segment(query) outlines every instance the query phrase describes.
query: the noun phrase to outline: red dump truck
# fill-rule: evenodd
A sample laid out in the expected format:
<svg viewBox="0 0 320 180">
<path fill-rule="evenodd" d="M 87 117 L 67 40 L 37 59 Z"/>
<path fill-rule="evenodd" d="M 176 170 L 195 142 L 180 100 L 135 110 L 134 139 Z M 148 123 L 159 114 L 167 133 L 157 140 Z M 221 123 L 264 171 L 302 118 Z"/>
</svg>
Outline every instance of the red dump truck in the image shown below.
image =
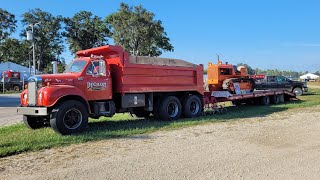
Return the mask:
<svg viewBox="0 0 320 180">
<path fill-rule="evenodd" d="M 181 117 L 192 118 L 202 115 L 204 107 L 212 107 L 216 102 L 227 101 L 247 102 L 245 101 L 263 97 L 267 97 L 265 101 L 269 101 L 269 97 L 276 97 L 295 96 L 285 91 L 264 91 L 254 92 L 249 95 L 233 95 L 226 93 L 208 92 L 204 92 L 203 69 L 203 65 L 197 65 L 180 60 L 151 57 L 143 57 L 131 56 L 120 47 L 109 45 L 76 52 L 78 57 L 66 68 L 65 73 L 59 74 L 51 74 L 34 76 L 29 79 L 28 86 L 21 94 L 21 105 L 17 109 L 18 114 L 22 114 L 24 123 L 30 128 L 34 129 L 49 125 L 57 132 L 61 134 L 71 134 L 79 132 L 86 128 L 88 121 L 88 117 L 97 118 L 101 116 L 106 116 L 110 117 L 117 113 L 126 112 L 130 112 L 138 117 L 147 117 L 152 114 L 157 118 L 165 120 L 174 120 Z"/>
</svg>

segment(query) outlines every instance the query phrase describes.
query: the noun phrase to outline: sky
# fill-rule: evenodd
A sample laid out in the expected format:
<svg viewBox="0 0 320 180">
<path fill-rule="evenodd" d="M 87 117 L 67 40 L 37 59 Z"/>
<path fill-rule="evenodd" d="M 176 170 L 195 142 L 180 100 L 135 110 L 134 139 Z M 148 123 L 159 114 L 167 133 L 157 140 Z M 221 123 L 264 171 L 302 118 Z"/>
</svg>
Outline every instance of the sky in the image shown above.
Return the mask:
<svg viewBox="0 0 320 180">
<path fill-rule="evenodd" d="M 207 66 L 208 62 L 212 62 L 216 63 L 218 54 L 222 61 L 226 61 L 232 64 L 245 63 L 254 68 L 267 69 L 275 69 L 313 72 L 320 71 L 320 13 L 319 9 L 320 5 L 320 1 L 316 0 L 258 0 L 200 0 L 196 1 L 168 0 L 124 0 L 120 1 L 116 0 L 56 0 L 52 1 L 34 0 L 1 0 L 0 7 L 16 15 L 17 21 L 21 20 L 21 15 L 28 10 L 35 8 L 39 8 L 54 15 L 61 15 L 66 17 L 70 17 L 82 10 L 90 11 L 94 14 L 103 18 L 119 9 L 119 4 L 122 2 L 132 5 L 142 5 L 150 11 L 156 14 L 155 18 L 161 20 L 171 42 L 174 47 L 174 52 L 166 52 L 160 57 L 176 58 Z M 62 53 L 65 59 L 72 59 L 73 57 L 66 46 L 66 52 Z M 19 34 L 23 28 L 19 21 L 17 32 L 12 36 L 20 38 Z"/>
</svg>

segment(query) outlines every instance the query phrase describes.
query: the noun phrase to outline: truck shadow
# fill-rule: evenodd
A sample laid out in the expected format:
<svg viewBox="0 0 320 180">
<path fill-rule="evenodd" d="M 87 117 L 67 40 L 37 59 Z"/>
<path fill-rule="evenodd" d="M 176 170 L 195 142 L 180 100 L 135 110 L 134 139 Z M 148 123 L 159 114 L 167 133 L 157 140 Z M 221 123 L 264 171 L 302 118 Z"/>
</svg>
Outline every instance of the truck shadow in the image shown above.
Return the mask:
<svg viewBox="0 0 320 180">
<path fill-rule="evenodd" d="M 158 120 L 153 117 L 146 119 L 129 119 L 119 120 L 107 119 L 102 121 L 94 122 L 89 122 L 89 127 L 86 131 L 85 136 L 91 136 L 95 138 L 101 139 L 116 138 L 127 137 L 136 134 L 140 134 L 157 131 L 158 130 L 173 129 L 171 128 L 186 127 L 192 125 L 214 122 L 218 122 L 235 121 L 239 119 L 245 118 L 264 117 L 270 114 L 287 110 L 287 107 L 275 106 L 265 106 L 243 105 L 239 105 L 241 106 L 228 107 L 226 112 L 222 114 L 214 114 L 212 115 L 208 114 L 200 117 L 194 118 L 187 118 L 181 119 L 174 121 L 166 121 Z M 301 103 L 304 101 L 294 101 L 294 103 Z M 139 137 L 146 138 L 146 136 L 137 136 Z"/>
</svg>

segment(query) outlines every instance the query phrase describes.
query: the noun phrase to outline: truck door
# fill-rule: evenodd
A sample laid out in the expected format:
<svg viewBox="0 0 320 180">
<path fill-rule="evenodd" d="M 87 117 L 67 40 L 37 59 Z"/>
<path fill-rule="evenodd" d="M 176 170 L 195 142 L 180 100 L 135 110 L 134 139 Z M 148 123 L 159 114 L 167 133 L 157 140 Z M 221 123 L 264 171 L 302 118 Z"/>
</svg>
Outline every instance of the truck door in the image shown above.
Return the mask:
<svg viewBox="0 0 320 180">
<path fill-rule="evenodd" d="M 267 83 L 265 89 L 277 89 L 278 87 L 278 82 L 276 81 L 276 77 L 274 76 L 268 76 L 267 79 Z"/>
<path fill-rule="evenodd" d="M 287 90 L 291 90 L 291 85 L 287 78 L 286 78 L 282 76 L 278 76 L 276 77 L 278 84 L 278 88 L 280 89 Z"/>
<path fill-rule="evenodd" d="M 104 60 L 94 60 L 86 69 L 86 73 L 84 78 L 83 80 L 85 88 L 84 92 L 88 100 L 103 100 L 112 99 L 112 86 L 109 68 Z"/>
</svg>

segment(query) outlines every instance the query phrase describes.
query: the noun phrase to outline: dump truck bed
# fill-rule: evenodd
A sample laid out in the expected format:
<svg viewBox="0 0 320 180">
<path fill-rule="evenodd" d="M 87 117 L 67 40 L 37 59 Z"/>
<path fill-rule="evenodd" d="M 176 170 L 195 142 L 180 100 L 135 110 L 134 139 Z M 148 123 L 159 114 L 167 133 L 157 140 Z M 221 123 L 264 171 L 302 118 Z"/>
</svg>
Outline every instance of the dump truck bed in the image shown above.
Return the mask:
<svg viewBox="0 0 320 180">
<path fill-rule="evenodd" d="M 160 92 L 183 91 L 197 91 L 202 94 L 204 89 L 203 86 L 203 65 L 196 65 L 180 60 L 158 58 L 148 57 L 136 57 L 130 56 L 129 59 L 125 59 L 122 68 L 114 68 L 112 75 L 120 78 L 113 84 L 115 89 L 119 93 L 154 92 Z"/>
<path fill-rule="evenodd" d="M 174 59 L 151 57 L 131 56 L 120 47 L 116 46 L 104 46 L 96 48 L 77 52 L 77 56 L 81 56 L 102 55 L 109 64 L 113 83 L 113 91 L 116 93 L 124 93 L 167 92 L 190 91 L 196 91 L 202 94 L 204 93 L 203 70 L 203 65 L 198 65 L 190 63 L 186 61 Z"/>
</svg>

